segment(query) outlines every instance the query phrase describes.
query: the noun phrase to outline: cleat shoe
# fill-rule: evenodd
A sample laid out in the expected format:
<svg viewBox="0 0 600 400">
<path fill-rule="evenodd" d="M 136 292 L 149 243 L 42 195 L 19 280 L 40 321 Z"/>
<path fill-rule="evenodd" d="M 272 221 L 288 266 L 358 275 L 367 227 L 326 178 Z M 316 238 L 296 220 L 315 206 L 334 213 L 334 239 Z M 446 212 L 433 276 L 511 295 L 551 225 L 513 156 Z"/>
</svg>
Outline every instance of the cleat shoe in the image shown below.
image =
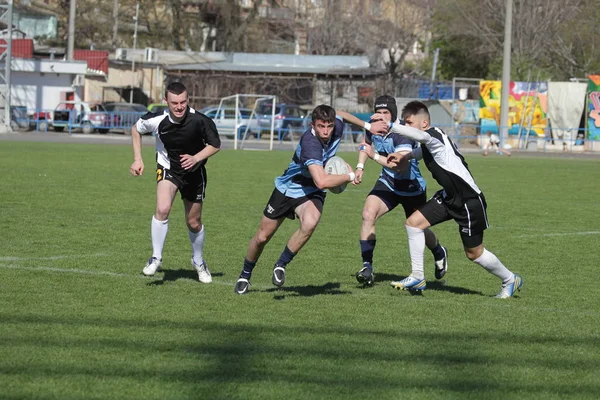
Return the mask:
<svg viewBox="0 0 600 400">
<path fill-rule="evenodd" d="M 410 276 L 400 281 L 392 281 L 391 284 L 394 287 L 399 290 L 421 291 L 426 288 L 426 280 L 424 279 L 420 280 L 411 276 Z"/>
<path fill-rule="evenodd" d="M 369 263 L 365 263 L 362 269 L 356 274 L 356 278 L 359 283 L 364 285 L 365 286 L 372 286 L 374 283 L 374 273 L 373 273 L 371 265 Z"/>
<path fill-rule="evenodd" d="M 239 278 L 236 283 L 234 288 L 234 292 L 239 295 L 247 294 L 249 290 L 250 283 L 248 279 L 244 278 Z"/>
<path fill-rule="evenodd" d="M 156 272 L 157 272 L 161 271 L 162 261 L 159 259 L 155 257 L 151 257 L 142 271 L 143 275 L 148 276 L 154 276 Z"/>
<path fill-rule="evenodd" d="M 514 278 L 513 282 L 503 286 L 501 292 L 494 297 L 503 299 L 513 297 L 515 292 L 520 290 L 523 284 L 523 281 L 520 275 L 514 273 L 513 278 Z"/>
<path fill-rule="evenodd" d="M 273 285 L 280 287 L 285 283 L 285 267 L 275 264 L 273 271 L 272 277 L 272 281 Z"/>
<path fill-rule="evenodd" d="M 198 280 L 203 283 L 211 283 L 212 281 L 212 277 L 209 269 L 204 261 L 199 265 L 194 262 L 193 257 L 191 261 L 191 262 L 198 274 Z"/>
<path fill-rule="evenodd" d="M 444 251 L 444 256 L 442 259 L 435 261 L 435 278 L 439 280 L 439 279 L 443 278 L 447 271 L 448 263 L 448 253 L 446 248 L 442 247 L 443 253 Z"/>
</svg>

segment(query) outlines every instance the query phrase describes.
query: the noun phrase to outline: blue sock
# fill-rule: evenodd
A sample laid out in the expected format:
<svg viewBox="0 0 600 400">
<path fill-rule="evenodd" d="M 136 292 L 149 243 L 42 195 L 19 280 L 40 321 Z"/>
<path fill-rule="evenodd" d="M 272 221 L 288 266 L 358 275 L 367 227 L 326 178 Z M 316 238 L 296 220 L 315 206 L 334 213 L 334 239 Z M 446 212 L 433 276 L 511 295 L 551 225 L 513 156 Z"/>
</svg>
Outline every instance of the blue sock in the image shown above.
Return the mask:
<svg viewBox="0 0 600 400">
<path fill-rule="evenodd" d="M 373 260 L 373 254 L 376 243 L 375 239 L 371 240 L 360 240 L 360 245 L 363 263 L 367 263 L 372 264 Z"/>
<path fill-rule="evenodd" d="M 445 257 L 445 253 L 442 247 L 439 243 L 439 240 L 435 248 L 431 250 L 432 253 L 436 262 L 444 258 Z"/>
<path fill-rule="evenodd" d="M 291 262 L 296 254 L 294 253 L 286 246 L 284 250 L 281 254 L 277 262 L 276 263 L 277 265 L 285 268 L 285 266 Z"/>
<path fill-rule="evenodd" d="M 250 279 L 253 270 L 256 265 L 256 261 L 253 262 L 246 259 L 244 259 L 244 266 L 242 271 L 240 275 L 240 278 Z"/>
</svg>

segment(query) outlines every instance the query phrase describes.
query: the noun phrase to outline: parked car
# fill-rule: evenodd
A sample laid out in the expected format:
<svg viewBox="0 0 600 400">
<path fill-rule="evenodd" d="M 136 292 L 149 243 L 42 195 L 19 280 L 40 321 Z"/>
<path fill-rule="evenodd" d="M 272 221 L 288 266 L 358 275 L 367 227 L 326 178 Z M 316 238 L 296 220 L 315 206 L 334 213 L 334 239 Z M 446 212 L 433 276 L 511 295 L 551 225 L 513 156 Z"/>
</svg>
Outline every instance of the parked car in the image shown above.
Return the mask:
<svg viewBox="0 0 600 400">
<path fill-rule="evenodd" d="M 235 108 L 225 108 L 214 107 L 210 108 L 204 108 L 199 111 L 213 120 L 220 135 L 233 136 L 236 131 L 239 139 L 242 138 L 248 126 L 247 137 L 258 132 L 258 119 L 254 118 L 250 119 L 253 110 L 242 108 L 238 109 L 237 127 L 236 128 Z"/>
<path fill-rule="evenodd" d="M 110 126 L 110 121 L 105 111 L 93 111 L 88 103 L 75 101 L 65 101 L 58 104 L 52 114 L 51 127 L 58 132 L 62 132 L 65 128 L 80 129 L 85 133 L 91 133 L 97 130 L 99 133 L 108 133 Z"/>
<path fill-rule="evenodd" d="M 148 106 L 147 109 L 149 112 L 158 113 L 162 113 L 166 110 L 168 110 L 168 106 L 167 104 L 159 103 L 153 103 Z"/>
<path fill-rule="evenodd" d="M 306 118 L 305 112 L 298 105 L 281 103 L 275 105 L 274 128 L 279 140 L 284 140 L 291 137 L 289 133 L 303 133 L 307 127 L 305 118 Z M 270 131 L 271 127 L 271 120 L 273 115 L 272 110 L 272 103 L 265 103 L 260 106 L 257 112 L 259 116 L 259 124 L 261 131 Z"/>
<path fill-rule="evenodd" d="M 129 132 L 130 128 L 134 125 L 141 116 L 148 112 L 147 107 L 141 104 L 134 103 L 114 102 L 107 102 L 102 104 L 108 113 L 112 114 L 112 127 L 115 129 L 120 129 L 125 132 Z"/>
</svg>

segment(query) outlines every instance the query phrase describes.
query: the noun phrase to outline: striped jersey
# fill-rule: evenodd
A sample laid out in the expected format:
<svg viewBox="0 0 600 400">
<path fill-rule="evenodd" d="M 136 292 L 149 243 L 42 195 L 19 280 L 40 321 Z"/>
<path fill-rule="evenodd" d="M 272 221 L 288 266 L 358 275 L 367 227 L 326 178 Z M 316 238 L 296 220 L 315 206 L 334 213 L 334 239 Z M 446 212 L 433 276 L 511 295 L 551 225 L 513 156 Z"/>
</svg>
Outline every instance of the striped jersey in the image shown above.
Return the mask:
<svg viewBox="0 0 600 400">
<path fill-rule="evenodd" d="M 302 136 L 295 150 L 292 160 L 287 168 L 282 175 L 275 178 L 275 188 L 288 197 L 299 198 L 320 190 L 316 186 L 307 167 L 314 164 L 324 166 L 328 160 L 335 155 L 340 144 L 344 129 L 344 122 L 336 116 L 334 129 L 328 141 L 324 143 L 320 140 L 312 128 L 308 129 Z"/>
<path fill-rule="evenodd" d="M 444 195 L 443 199 L 451 206 L 455 207 L 462 208 L 467 200 L 479 198 L 481 191 L 476 184 L 472 175 L 464 158 L 449 137 L 439 128 L 433 127 L 424 132 L 424 140 L 420 140 L 422 149 L 423 161 L 432 174 L 433 178 L 442 186 Z"/>
<path fill-rule="evenodd" d="M 412 159 L 408 169 L 403 172 L 398 172 L 386 167 L 383 167 L 378 180 L 388 187 L 392 191 L 397 195 L 402 196 L 414 196 L 421 195 L 426 189 L 426 183 L 420 172 L 417 159 Z M 385 157 L 392 153 L 400 151 L 405 151 L 410 152 L 418 147 L 418 143 L 410 139 L 390 131 L 386 136 L 374 135 L 367 131 L 365 138 L 367 143 L 371 144 L 373 148 L 380 156 Z"/>
<path fill-rule="evenodd" d="M 181 174 L 188 172 L 181 165 L 180 156 L 185 154 L 194 155 L 209 145 L 220 149 L 221 142 L 215 124 L 210 118 L 188 106 L 185 116 L 180 122 L 173 121 L 167 109 L 162 113 L 148 113 L 142 116 L 136 123 L 137 131 L 141 134 L 152 133 L 156 139 L 156 158 L 158 164 L 174 173 Z M 206 164 L 206 159 L 194 167 L 194 171 Z"/>
</svg>

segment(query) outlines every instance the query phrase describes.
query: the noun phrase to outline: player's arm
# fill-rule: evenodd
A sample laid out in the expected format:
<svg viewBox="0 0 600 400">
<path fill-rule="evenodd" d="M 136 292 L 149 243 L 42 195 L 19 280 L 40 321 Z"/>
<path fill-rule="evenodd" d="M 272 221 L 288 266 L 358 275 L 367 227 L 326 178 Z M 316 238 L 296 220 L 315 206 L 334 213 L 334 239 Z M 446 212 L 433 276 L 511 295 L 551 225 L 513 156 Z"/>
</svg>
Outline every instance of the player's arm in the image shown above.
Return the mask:
<svg viewBox="0 0 600 400">
<path fill-rule="evenodd" d="M 312 164 L 308 165 L 308 169 L 315 184 L 319 189 L 325 189 L 335 187 L 347 183 L 351 182 L 355 180 L 355 174 L 352 169 L 348 164 L 348 167 L 351 172 L 346 174 L 326 174 L 326 173 L 322 165 L 315 163 Z"/>
<path fill-rule="evenodd" d="M 340 110 L 336 110 L 336 114 L 344 120 L 345 122 L 350 123 L 360 128 L 363 128 L 372 133 L 376 134 L 384 128 L 387 132 L 388 125 L 383 121 L 377 121 L 372 123 L 366 122 L 347 112 Z"/>
<path fill-rule="evenodd" d="M 199 152 L 193 155 L 184 154 L 180 156 L 181 164 L 185 170 L 190 170 L 197 164 L 206 160 L 218 152 L 219 152 L 221 146 L 221 142 L 214 122 L 208 118 L 204 118 L 203 121 L 202 131 L 205 143 L 206 143 L 205 147 Z"/>
<path fill-rule="evenodd" d="M 131 131 L 132 143 L 134 160 L 130 168 L 130 173 L 135 176 L 142 175 L 144 170 L 144 164 L 142 159 L 141 148 L 141 136 L 137 128 L 137 124 L 132 126 Z"/>
<path fill-rule="evenodd" d="M 391 127 L 391 131 L 398 134 L 415 141 L 419 142 L 423 144 L 427 144 L 431 141 L 432 137 L 429 133 L 409 126 L 398 123 L 393 123 Z"/>
<path fill-rule="evenodd" d="M 378 154 L 374 152 L 372 146 L 365 144 L 361 144 L 360 149 L 361 149 L 360 153 L 364 153 L 368 157 L 375 161 L 380 165 L 384 167 L 391 168 L 395 168 L 396 164 L 392 164 L 388 161 L 388 157 L 382 157 Z M 402 150 L 395 153 L 399 157 L 409 153 L 411 153 L 407 150 Z"/>
<path fill-rule="evenodd" d="M 414 159 L 419 160 L 423 158 L 422 147 L 418 147 L 410 152 L 406 151 L 400 151 L 390 154 L 387 158 L 387 162 L 390 166 L 388 167 L 401 172 L 403 172 L 408 169 L 410 160 Z"/>
</svg>

